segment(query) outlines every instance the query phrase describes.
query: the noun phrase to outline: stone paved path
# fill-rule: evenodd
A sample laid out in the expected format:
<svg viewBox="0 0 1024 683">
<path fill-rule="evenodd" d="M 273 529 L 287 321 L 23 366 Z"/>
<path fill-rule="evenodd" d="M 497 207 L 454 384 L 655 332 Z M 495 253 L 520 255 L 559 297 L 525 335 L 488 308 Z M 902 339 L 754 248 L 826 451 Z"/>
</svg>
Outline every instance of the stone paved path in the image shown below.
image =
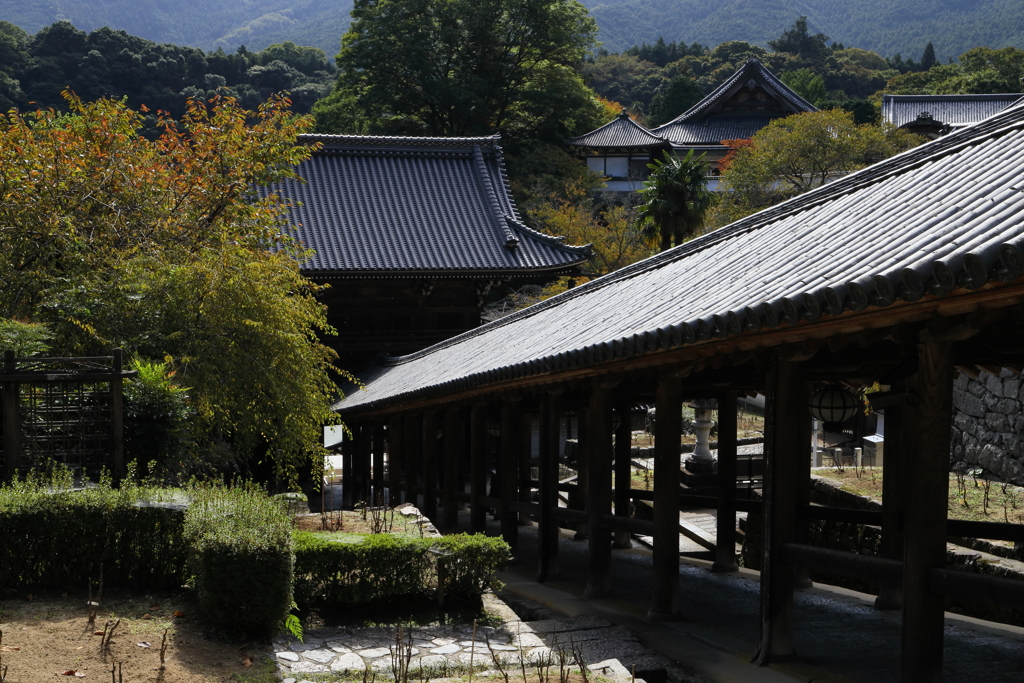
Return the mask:
<svg viewBox="0 0 1024 683">
<path fill-rule="evenodd" d="M 353 680 L 362 680 L 363 671 L 373 671 L 377 677 L 393 678 L 396 670 L 408 665 L 410 671 L 427 671 L 434 679 L 465 670 L 471 665 L 477 670 L 519 669 L 524 662 L 528 666 L 548 661 L 557 662 L 559 656 L 570 657 L 573 649 L 579 650 L 589 667 L 609 678 L 628 681 L 629 673 L 617 659 L 623 656 L 652 668 L 663 668 L 669 661 L 643 646 L 629 632 L 600 617 L 551 618 L 533 621 L 521 621 L 515 613 L 494 595 L 487 595 L 484 600 L 487 611 L 500 616 L 504 621 L 499 627 L 478 627 L 474 640 L 472 625 L 414 627 L 402 630 L 392 627 L 318 629 L 307 631 L 304 640 L 278 640 L 273 645 L 284 682 L 316 681 L 318 674 L 350 674 Z M 409 659 L 407 665 L 402 662 L 403 654 Z"/>
</svg>

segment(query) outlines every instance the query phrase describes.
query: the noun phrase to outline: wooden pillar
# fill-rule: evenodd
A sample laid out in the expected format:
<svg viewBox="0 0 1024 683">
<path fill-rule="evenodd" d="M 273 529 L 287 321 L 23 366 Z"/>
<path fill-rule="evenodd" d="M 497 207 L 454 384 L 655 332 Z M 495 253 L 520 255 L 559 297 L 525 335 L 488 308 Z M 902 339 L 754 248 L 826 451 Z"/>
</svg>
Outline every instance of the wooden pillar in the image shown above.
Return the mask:
<svg viewBox="0 0 1024 683">
<path fill-rule="evenodd" d="M 679 612 L 679 507 L 682 389 L 680 380 L 675 377 L 663 377 L 658 384 L 656 395 L 655 449 L 654 466 L 654 518 L 653 579 L 653 601 L 648 613 L 648 620 L 663 620 L 675 617 Z"/>
<path fill-rule="evenodd" d="M 421 465 L 422 431 L 420 419 L 416 414 L 408 414 L 406 417 L 404 433 L 403 462 L 404 466 L 402 474 L 403 492 L 403 501 L 417 505 L 418 501 L 415 492 L 418 473 Z"/>
<path fill-rule="evenodd" d="M 115 482 L 121 481 L 126 473 L 124 442 L 123 385 L 121 374 L 123 366 L 122 355 L 122 350 L 118 348 L 113 350 L 112 372 L 113 376 L 110 383 L 112 431 L 113 478 Z"/>
<path fill-rule="evenodd" d="M 510 510 L 510 502 L 518 500 L 520 435 L 519 430 L 520 425 L 519 396 L 511 395 L 503 399 L 501 415 L 499 463 L 501 487 L 501 504 L 500 508 L 502 536 L 515 553 L 518 543 L 518 514 Z"/>
<path fill-rule="evenodd" d="M 917 395 L 917 405 L 905 407 L 904 416 L 915 437 L 906 442 L 906 472 L 914 475 L 905 477 L 906 523 L 904 545 L 904 601 L 902 619 L 901 682 L 934 683 L 943 680 L 943 651 L 944 597 L 929 591 L 930 570 L 945 565 L 946 550 L 950 432 L 952 413 L 953 362 L 950 342 L 937 342 L 925 331 L 920 337 L 918 372 L 907 380 L 907 389 Z"/>
<path fill-rule="evenodd" d="M 438 463 L 437 465 L 438 447 L 436 412 L 431 410 L 424 413 L 422 420 L 422 467 L 421 471 L 422 501 L 420 508 L 421 513 L 437 526 L 441 526 L 437 517 L 437 500 L 436 496 Z"/>
<path fill-rule="evenodd" d="M 373 422 L 372 431 L 372 446 L 371 477 L 372 496 L 369 501 L 372 506 L 380 506 L 384 504 L 383 487 L 385 464 L 384 450 L 385 446 L 385 430 L 383 422 L 378 420 Z"/>
<path fill-rule="evenodd" d="M 386 498 L 387 505 L 396 506 L 400 503 L 402 491 L 401 473 L 405 466 L 406 457 L 405 416 L 399 414 L 390 416 L 387 437 L 388 459 L 388 466 L 386 480 L 387 493 Z"/>
<path fill-rule="evenodd" d="M 761 578 L 761 644 L 755 661 L 760 665 L 793 657 L 793 603 L 794 573 L 793 566 L 782 562 L 781 545 L 796 540 L 796 491 L 801 458 L 809 457 L 809 440 L 803 441 L 799 422 L 808 415 L 798 362 L 781 360 L 776 357 L 771 360 L 766 397 L 765 473 L 763 485 L 763 554 Z"/>
<path fill-rule="evenodd" d="M 589 517 L 588 542 L 588 579 L 585 597 L 590 598 L 605 597 L 611 593 L 611 533 L 602 526 L 602 516 L 611 512 L 612 462 L 612 417 L 610 389 L 618 383 L 596 380 L 591 390 L 587 415 L 587 449 L 584 455 L 587 459 L 590 476 L 587 509 Z"/>
<path fill-rule="evenodd" d="M 526 503 L 530 502 L 532 487 L 531 483 L 532 439 L 532 415 L 521 410 L 519 432 L 520 438 L 518 476 L 518 500 Z M 520 525 L 528 525 L 530 521 L 530 512 L 521 512 L 518 516 Z"/>
<path fill-rule="evenodd" d="M 619 517 L 627 518 L 631 516 L 630 503 L 630 496 L 632 469 L 631 465 L 632 445 L 631 404 L 622 402 L 615 410 L 619 418 L 619 425 L 615 432 L 615 462 L 614 466 L 615 478 L 614 503 L 614 514 Z M 613 543 L 612 547 L 622 549 L 631 547 L 629 531 L 615 531 L 613 535 Z"/>
<path fill-rule="evenodd" d="M 464 449 L 465 435 L 465 426 L 460 407 L 450 407 L 445 414 L 443 481 L 442 501 L 444 513 L 443 519 L 444 533 L 448 534 L 457 532 L 457 517 L 458 509 L 454 498 L 458 485 L 458 477 Z"/>
<path fill-rule="evenodd" d="M 716 551 L 712 572 L 738 572 L 735 549 L 736 529 L 737 436 L 737 394 L 729 392 L 718 398 L 718 471 Z"/>
<path fill-rule="evenodd" d="M 571 492 L 569 500 L 569 507 L 578 510 L 586 510 L 590 495 L 590 462 L 589 451 L 591 440 L 588 411 L 577 411 L 579 428 L 577 435 L 578 448 L 577 453 L 577 475 L 575 489 Z M 577 524 L 574 540 L 588 540 L 588 523 L 582 522 Z M 567 424 L 570 419 L 566 416 Z"/>
<path fill-rule="evenodd" d="M 903 528 L 905 513 L 904 486 L 904 472 L 907 446 L 915 437 L 910 431 L 912 424 L 907 406 L 896 405 L 885 408 L 885 428 L 884 459 L 882 464 L 883 482 L 883 492 L 881 556 L 886 559 L 904 561 L 904 537 Z M 875 608 L 882 610 L 901 610 L 903 605 L 903 581 L 883 581 L 880 585 L 879 595 L 875 602 Z M 903 390 L 902 383 L 899 387 L 893 386 L 893 390 Z"/>
<path fill-rule="evenodd" d="M 560 572 L 558 557 L 559 550 L 558 543 L 559 536 L 558 523 L 552 513 L 558 506 L 559 445 L 561 405 L 561 390 L 547 391 L 543 401 L 540 424 L 540 455 L 539 482 L 541 511 L 538 530 L 539 540 L 539 558 L 538 581 L 557 578 Z"/>
<path fill-rule="evenodd" d="M 349 426 L 351 434 L 351 438 L 343 440 L 341 444 L 342 468 L 342 484 L 341 507 L 345 509 L 351 509 L 353 505 L 353 493 L 356 486 L 353 470 L 354 454 L 357 442 L 360 437 L 361 426 L 358 422 Z"/>
<path fill-rule="evenodd" d="M 470 434 L 469 443 L 471 467 L 470 484 L 470 533 L 482 533 L 486 531 L 486 517 L 487 507 L 479 502 L 479 498 L 486 495 L 487 472 L 488 468 L 487 457 L 487 415 L 486 404 L 476 403 L 471 407 L 470 420 Z"/>
<path fill-rule="evenodd" d="M 797 430 L 796 438 L 799 445 L 796 464 L 795 501 L 797 511 L 803 510 L 809 507 L 811 490 L 812 420 L 809 409 L 812 384 L 803 381 L 800 386 L 801 391 L 794 404 L 796 412 L 790 418 L 792 426 Z M 804 515 L 797 514 L 795 518 L 794 541 L 801 544 L 810 544 L 810 523 Z M 794 588 L 801 589 L 813 587 L 808 566 L 796 565 L 794 569 Z"/>
<path fill-rule="evenodd" d="M 3 416 L 5 465 L 6 469 L 5 478 L 12 478 L 15 472 L 21 468 L 19 398 L 19 388 L 18 383 L 6 379 L 3 384 Z M 4 357 L 4 373 L 9 376 L 13 375 L 16 369 L 15 354 L 13 350 L 6 350 Z"/>
</svg>

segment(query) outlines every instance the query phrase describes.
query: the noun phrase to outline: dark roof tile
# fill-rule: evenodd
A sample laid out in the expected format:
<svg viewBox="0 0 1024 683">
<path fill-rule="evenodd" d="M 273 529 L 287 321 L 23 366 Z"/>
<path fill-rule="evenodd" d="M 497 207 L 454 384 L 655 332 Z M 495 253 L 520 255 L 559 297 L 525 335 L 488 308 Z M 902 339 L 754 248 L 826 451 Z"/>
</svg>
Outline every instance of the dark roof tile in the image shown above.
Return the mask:
<svg viewBox="0 0 1024 683">
<path fill-rule="evenodd" d="M 663 146 L 667 147 L 668 143 L 665 139 L 653 134 L 645 128 L 633 121 L 624 109 L 614 120 L 595 130 L 567 141 L 571 145 L 595 148 L 625 148 L 636 147 L 645 148 Z"/>
<path fill-rule="evenodd" d="M 998 113 L 1023 97 L 1020 93 L 1004 94 L 918 95 L 882 95 L 882 114 L 884 120 L 898 127 L 914 122 L 921 114 L 926 113 L 937 122 L 957 126 L 961 126 L 979 122 Z"/>
</svg>

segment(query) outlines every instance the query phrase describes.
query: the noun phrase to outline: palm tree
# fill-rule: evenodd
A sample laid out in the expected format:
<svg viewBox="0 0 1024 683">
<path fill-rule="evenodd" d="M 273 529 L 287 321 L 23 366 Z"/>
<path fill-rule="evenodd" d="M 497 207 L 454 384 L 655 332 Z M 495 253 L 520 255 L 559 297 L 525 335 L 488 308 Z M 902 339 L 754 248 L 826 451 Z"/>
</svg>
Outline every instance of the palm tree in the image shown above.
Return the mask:
<svg viewBox="0 0 1024 683">
<path fill-rule="evenodd" d="M 691 149 L 683 159 L 665 150 L 663 159 L 648 165 L 652 172 L 640 192 L 645 201 L 638 209 L 638 226 L 652 238 L 660 234 L 662 251 L 669 249 L 673 241 L 677 247 L 686 239 L 700 233 L 705 224 L 706 216 L 714 200 L 714 194 L 706 188 L 706 166 L 703 153 L 696 157 Z"/>
</svg>

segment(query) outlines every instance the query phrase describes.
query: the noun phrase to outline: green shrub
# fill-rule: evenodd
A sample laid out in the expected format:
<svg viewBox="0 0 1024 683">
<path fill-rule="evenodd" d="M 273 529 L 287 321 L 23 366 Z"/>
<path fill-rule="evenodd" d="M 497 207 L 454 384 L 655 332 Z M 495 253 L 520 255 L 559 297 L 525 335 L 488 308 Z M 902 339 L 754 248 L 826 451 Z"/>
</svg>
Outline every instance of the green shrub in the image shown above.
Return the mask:
<svg viewBox="0 0 1024 683">
<path fill-rule="evenodd" d="M 107 482 L 82 490 L 72 490 L 70 477 L 59 474 L 52 478 L 31 477 L 0 486 L 0 586 L 71 589 L 84 590 L 90 577 L 96 582 L 102 564 L 105 585 L 145 589 L 161 589 L 180 585 L 183 579 L 186 550 L 182 534 L 183 512 L 179 509 L 149 506 L 143 500 L 153 492 L 131 487 L 113 490 Z"/>
<path fill-rule="evenodd" d="M 185 520 L 185 536 L 190 548 L 189 566 L 193 575 L 203 616 L 210 626 L 237 637 L 260 638 L 272 636 L 280 627 L 292 606 L 292 569 L 293 565 L 291 524 L 282 504 L 255 487 L 225 488 L 195 489 Z"/>
<path fill-rule="evenodd" d="M 449 599 L 468 601 L 477 599 L 488 585 L 494 572 L 503 567 L 509 556 L 509 547 L 503 540 L 479 535 L 459 535 L 430 539 L 413 539 L 388 535 L 370 535 L 358 543 L 346 538 L 306 532 L 295 532 L 295 596 L 298 603 L 321 602 L 339 604 L 359 604 L 379 599 L 430 594 L 436 589 L 438 555 L 428 552 L 431 548 L 446 554 L 445 593 Z"/>
<path fill-rule="evenodd" d="M 188 403 L 188 390 L 174 383 L 174 373 L 166 363 L 151 362 L 136 360 L 131 364 L 137 375 L 124 383 L 124 433 L 126 459 L 142 462 L 156 462 L 162 474 L 176 473 L 182 474 L 191 469 L 190 452 L 193 441 L 188 426 L 194 415 Z"/>
</svg>

